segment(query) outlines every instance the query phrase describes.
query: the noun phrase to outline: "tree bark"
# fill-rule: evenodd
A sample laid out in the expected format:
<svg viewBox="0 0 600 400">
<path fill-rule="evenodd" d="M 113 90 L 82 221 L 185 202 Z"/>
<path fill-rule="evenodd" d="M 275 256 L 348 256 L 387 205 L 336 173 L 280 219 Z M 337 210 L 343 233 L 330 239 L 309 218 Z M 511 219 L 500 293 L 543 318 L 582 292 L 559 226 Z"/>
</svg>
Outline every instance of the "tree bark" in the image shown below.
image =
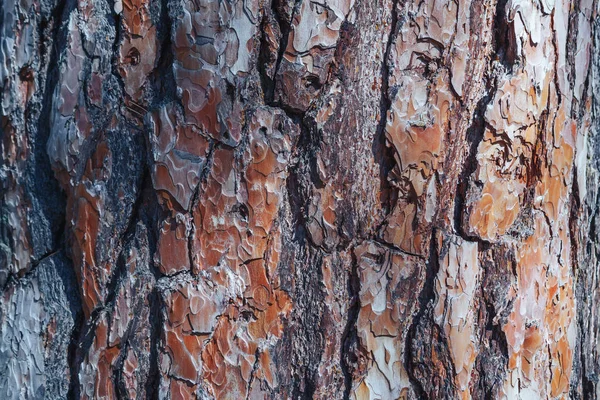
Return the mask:
<svg viewBox="0 0 600 400">
<path fill-rule="evenodd" d="M 600 282 L 600 231 L 595 220 L 600 206 L 600 23 L 597 0 L 450 0 L 411 2 L 400 0 L 65 0 L 0 0 L 0 182 L 0 399 L 216 398 L 221 399 L 377 399 L 600 398 Z"/>
</svg>

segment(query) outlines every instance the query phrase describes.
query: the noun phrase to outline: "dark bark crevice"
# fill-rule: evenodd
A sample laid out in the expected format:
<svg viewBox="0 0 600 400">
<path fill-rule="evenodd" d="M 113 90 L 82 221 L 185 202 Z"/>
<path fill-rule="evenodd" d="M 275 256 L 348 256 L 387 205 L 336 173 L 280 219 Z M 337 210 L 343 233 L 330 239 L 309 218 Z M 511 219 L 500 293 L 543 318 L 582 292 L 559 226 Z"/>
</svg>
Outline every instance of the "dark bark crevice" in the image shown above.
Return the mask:
<svg viewBox="0 0 600 400">
<path fill-rule="evenodd" d="M 280 65 L 286 50 L 294 18 L 303 0 L 294 0 L 294 3 L 289 20 L 286 20 L 283 12 L 285 0 L 271 0 L 271 10 L 279 26 L 281 37 L 274 69 L 273 74 L 273 78 L 269 80 L 265 80 L 264 100 L 266 105 L 277 106 L 275 102 L 275 94 L 276 80 Z"/>
<path fill-rule="evenodd" d="M 508 4 L 508 0 L 498 0 L 496 4 L 496 9 L 492 27 L 494 34 L 493 45 L 494 43 L 494 54 L 496 55 L 497 59 L 505 69 L 511 72 L 518 61 L 517 46 L 517 39 L 515 36 L 515 31 L 513 26 L 513 22 L 509 21 L 506 11 Z"/>
<path fill-rule="evenodd" d="M 477 152 L 479 145 L 483 139 L 486 126 L 484 116 L 486 108 L 490 101 L 495 89 L 490 88 L 488 83 L 489 91 L 487 95 L 478 100 L 473 117 L 473 122 L 466 132 L 466 138 L 469 151 L 462 167 L 459 177 L 459 181 L 455 196 L 454 209 L 454 229 L 457 234 L 467 241 L 480 241 L 478 237 L 468 234 L 465 230 L 464 223 L 466 208 L 466 203 L 469 186 L 474 184 L 473 177 L 478 165 Z"/>
<path fill-rule="evenodd" d="M 379 110 L 380 114 L 380 118 L 375 135 L 372 147 L 373 157 L 379 165 L 380 183 L 380 188 L 382 195 L 381 203 L 384 205 L 384 209 L 387 214 L 391 213 L 395 205 L 398 195 L 398 189 L 393 187 L 388 180 L 388 175 L 396 165 L 396 161 L 394 155 L 394 150 L 388 143 L 386 134 L 386 130 L 388 119 L 388 113 L 391 108 L 393 95 L 391 92 L 394 88 L 390 88 L 390 76 L 393 65 L 390 65 L 391 59 L 391 52 L 396 40 L 400 26 L 405 22 L 400 20 L 399 12 L 404 0 L 392 0 L 392 6 L 390 31 L 383 56 L 381 67 L 381 89 Z"/>
<path fill-rule="evenodd" d="M 424 341 L 433 339 L 422 336 L 424 324 L 436 325 L 431 320 L 432 306 L 432 302 L 435 297 L 435 279 L 439 270 L 439 258 L 436 239 L 436 230 L 434 229 L 431 234 L 429 258 L 425 264 L 426 268 L 425 273 L 425 280 L 418 298 L 419 308 L 408 331 L 406 342 L 405 364 L 411 383 L 413 389 L 419 398 L 425 399 L 429 397 L 427 390 L 423 381 L 424 376 L 421 370 L 423 365 L 427 363 L 422 357 L 421 351 Z"/>
<path fill-rule="evenodd" d="M 194 216 L 194 212 L 198 207 L 199 198 L 202 184 L 207 178 L 212 167 L 215 150 L 220 146 L 216 142 L 210 141 L 209 149 L 204 166 L 200 172 L 198 182 L 193 194 L 189 212 L 192 217 L 192 221 L 190 221 L 190 231 L 187 238 L 188 244 L 188 249 L 189 267 L 192 272 L 194 269 L 194 239 L 196 231 L 196 227 L 193 220 Z"/>
<path fill-rule="evenodd" d="M 26 110 L 28 133 L 33 136 L 29 138 L 31 156 L 28 161 L 25 173 L 26 177 L 26 193 L 33 208 L 30 214 L 31 223 L 36 228 L 30 229 L 33 242 L 34 260 L 40 261 L 45 255 L 59 248 L 64 240 L 66 196 L 54 175 L 46 148 L 46 144 L 50 134 L 50 120 L 51 110 L 54 103 L 54 90 L 59 80 L 59 61 L 66 48 L 66 38 L 68 31 L 65 26 L 71 12 L 75 7 L 75 0 L 59 1 L 47 19 L 42 18 L 38 30 L 40 37 L 40 61 L 43 68 L 37 75 L 37 83 L 42 90 L 38 113 Z M 45 230 L 49 233 L 51 237 L 45 237 Z M 37 123 L 32 120 L 37 118 Z"/>
<path fill-rule="evenodd" d="M 169 0 L 160 0 L 160 11 L 159 20 L 157 26 L 157 38 L 159 42 L 159 53 L 156 65 L 149 78 L 155 93 L 152 99 L 152 109 L 157 108 L 161 105 L 174 101 L 182 108 L 184 108 L 180 98 L 177 94 L 177 86 L 173 71 L 173 67 L 174 59 L 172 37 L 173 27 L 173 22 L 169 14 Z"/>
<path fill-rule="evenodd" d="M 150 351 L 149 362 L 150 368 L 148 374 L 148 381 L 147 400 L 157 400 L 159 397 L 159 391 L 161 375 L 159 369 L 159 348 L 161 341 L 162 329 L 164 321 L 162 319 L 161 304 L 162 304 L 159 290 L 155 284 L 149 296 L 148 306 L 150 310 Z"/>
<path fill-rule="evenodd" d="M 361 285 L 357 259 L 353 249 L 350 249 L 352 260 L 350 275 L 348 282 L 348 292 L 351 297 L 349 306 L 347 322 L 341 339 L 342 349 L 340 353 L 342 358 L 340 363 L 344 377 L 344 399 L 349 399 L 353 388 L 353 371 L 359 360 L 360 347 L 357 328 L 357 323 L 359 314 L 361 307 L 360 295 Z"/>
</svg>

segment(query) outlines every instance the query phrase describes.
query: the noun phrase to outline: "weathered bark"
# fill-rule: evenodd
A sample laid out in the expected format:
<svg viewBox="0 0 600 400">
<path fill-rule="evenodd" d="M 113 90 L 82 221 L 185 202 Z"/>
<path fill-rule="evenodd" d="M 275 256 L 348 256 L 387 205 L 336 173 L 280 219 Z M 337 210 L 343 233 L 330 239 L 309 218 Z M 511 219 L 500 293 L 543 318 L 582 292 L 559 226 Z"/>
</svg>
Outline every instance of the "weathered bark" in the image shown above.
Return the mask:
<svg viewBox="0 0 600 400">
<path fill-rule="evenodd" d="M 600 204 L 600 24 L 597 0 L 451 0 L 412 2 L 397 0 L 97 0 L 0 0 L 1 165 L 0 170 L 0 398 L 162 398 L 303 398 L 395 399 L 400 398 L 600 398 L 600 232 L 596 219 Z"/>
</svg>

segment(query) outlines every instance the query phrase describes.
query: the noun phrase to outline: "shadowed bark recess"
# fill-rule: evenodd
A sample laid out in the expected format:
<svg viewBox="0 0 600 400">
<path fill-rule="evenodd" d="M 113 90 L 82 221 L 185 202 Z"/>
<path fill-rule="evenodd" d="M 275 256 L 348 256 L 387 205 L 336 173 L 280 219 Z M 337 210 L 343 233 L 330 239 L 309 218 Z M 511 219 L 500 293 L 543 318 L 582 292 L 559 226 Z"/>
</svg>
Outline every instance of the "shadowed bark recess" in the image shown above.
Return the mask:
<svg viewBox="0 0 600 400">
<path fill-rule="evenodd" d="M 600 24 L 598 0 L 318 0 L 0 0 L 0 399 L 473 399 L 600 398 L 600 228 Z"/>
</svg>

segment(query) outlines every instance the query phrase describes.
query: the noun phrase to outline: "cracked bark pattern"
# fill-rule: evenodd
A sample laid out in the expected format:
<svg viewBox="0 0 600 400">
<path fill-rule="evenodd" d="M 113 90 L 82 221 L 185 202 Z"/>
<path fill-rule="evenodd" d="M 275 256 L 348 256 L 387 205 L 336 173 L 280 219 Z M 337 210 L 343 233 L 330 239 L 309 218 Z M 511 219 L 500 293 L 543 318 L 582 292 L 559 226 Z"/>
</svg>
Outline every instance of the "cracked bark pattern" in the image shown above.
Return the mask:
<svg viewBox="0 0 600 400">
<path fill-rule="evenodd" d="M 600 282 L 600 232 L 597 222 L 600 199 L 600 3 L 596 0 L 335 0 L 0 0 L 0 399 L 77 398 L 244 399 L 600 398 Z"/>
</svg>

